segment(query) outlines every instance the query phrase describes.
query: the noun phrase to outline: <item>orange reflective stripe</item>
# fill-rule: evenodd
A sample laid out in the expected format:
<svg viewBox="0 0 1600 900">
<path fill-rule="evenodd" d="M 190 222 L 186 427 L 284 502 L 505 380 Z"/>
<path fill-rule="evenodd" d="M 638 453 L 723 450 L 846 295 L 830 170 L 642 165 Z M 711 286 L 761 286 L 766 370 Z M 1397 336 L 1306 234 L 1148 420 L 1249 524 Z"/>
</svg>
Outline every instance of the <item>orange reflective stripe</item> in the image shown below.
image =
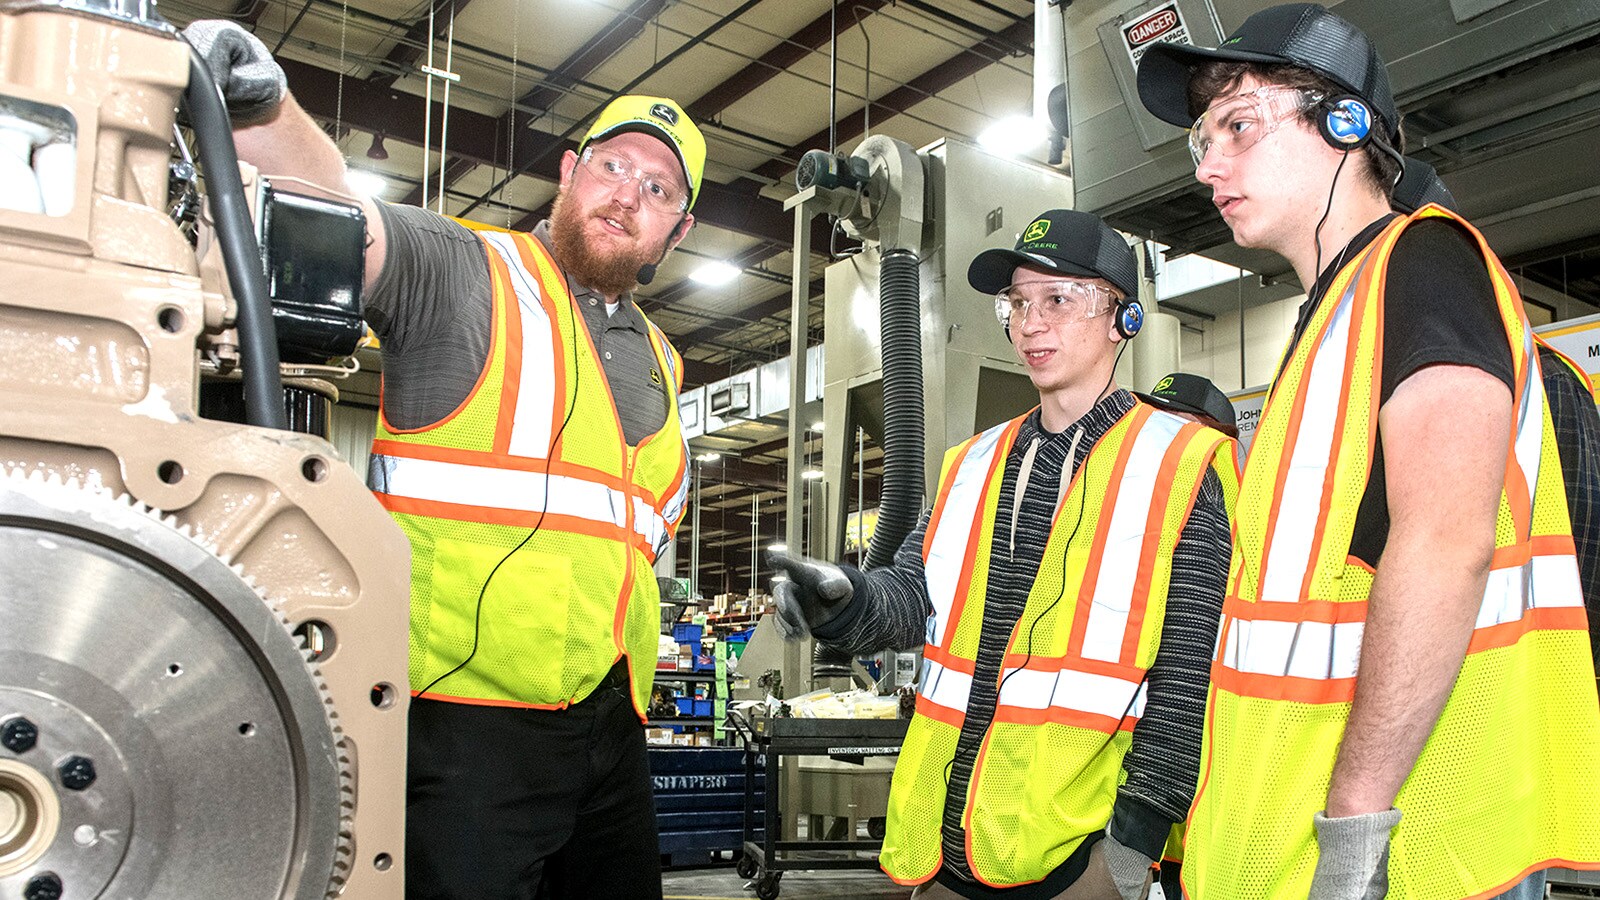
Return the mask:
<svg viewBox="0 0 1600 900">
<path fill-rule="evenodd" d="M 549 460 L 443 447 L 436 445 L 375 440 L 372 449 L 372 454 L 431 461 L 569 476 L 600 484 L 617 491 L 627 491 L 629 487 L 626 479 L 585 465 L 563 460 Z M 633 492 L 655 505 L 654 498 L 648 491 L 636 487 Z"/>
<path fill-rule="evenodd" d="M 1475 629 L 1468 647 L 1468 654 L 1514 645 L 1527 633 L 1537 630 L 1563 630 L 1588 631 L 1587 614 L 1583 607 L 1564 606 L 1560 607 L 1543 607 L 1525 610 L 1519 619 Z"/>
<path fill-rule="evenodd" d="M 1359 348 L 1361 344 L 1360 323 L 1364 322 L 1373 288 L 1372 283 L 1375 276 L 1381 291 L 1386 280 L 1386 265 L 1389 245 L 1379 248 L 1384 263 L 1376 266 L 1365 264 L 1357 271 L 1355 291 L 1350 316 L 1349 334 L 1341 383 L 1343 387 L 1336 409 L 1336 415 L 1332 433 L 1335 457 L 1346 439 L 1354 371 L 1360 360 Z M 1381 378 L 1374 377 L 1371 382 L 1367 408 L 1367 421 L 1363 425 L 1366 436 L 1365 461 L 1369 468 L 1374 457 L 1376 444 L 1376 426 L 1381 394 Z M 1316 530 L 1297 597 L 1304 599 L 1311 597 L 1313 580 L 1320 566 L 1325 542 L 1330 530 L 1324 527 Z M 1317 522 L 1327 523 L 1330 519 L 1338 466 L 1331 458 L 1324 475 Z M 1373 362 L 1380 372 L 1383 349 L 1383 331 L 1380 306 L 1376 330 Z"/>
<path fill-rule="evenodd" d="M 924 657 L 950 669 L 961 672 L 970 676 L 974 674 L 974 661 L 952 654 L 946 646 L 925 644 Z"/>
<path fill-rule="evenodd" d="M 1244 673 L 1219 664 L 1213 666 L 1212 681 L 1215 688 L 1240 696 L 1271 700 L 1280 700 L 1312 704 L 1352 702 L 1357 678 L 1320 679 L 1291 676 L 1272 676 Z"/>
<path fill-rule="evenodd" d="M 506 354 L 503 380 L 505 385 L 500 398 L 500 409 L 496 421 L 493 447 L 496 452 L 505 453 L 509 450 L 516 409 L 520 394 L 523 357 L 522 311 L 520 302 L 510 281 L 508 272 L 501 303 L 505 309 L 506 331 Z M 553 333 L 550 339 L 552 344 L 559 344 L 559 333 Z M 541 286 L 541 300 L 545 293 Z"/>
<path fill-rule="evenodd" d="M 933 537 L 937 531 L 950 495 L 954 479 L 953 477 L 947 477 L 942 482 L 925 531 L 922 553 L 925 562 L 930 552 Z M 975 439 L 969 439 L 957 447 L 955 457 L 945 469 L 950 476 L 959 469 L 975 443 Z"/>
<path fill-rule="evenodd" d="M 1082 654 L 1097 585 L 1110 523 L 1109 512 L 1115 509 L 1129 457 L 1134 449 L 1137 434 L 1154 412 L 1155 408 L 1139 402 L 1125 418 L 1127 423 L 1108 481 L 1108 493 L 1098 501 L 1105 519 L 1095 533 L 1076 601 L 1076 609 L 1067 648 L 1068 655 L 1078 656 Z M 1084 465 L 1079 465 L 1068 488 L 1067 495 L 1087 489 L 1082 483 L 1082 477 L 1087 467 L 1087 458 Z M 1063 502 L 1057 513 L 1057 525 L 1071 504 Z M 1122 427 L 1121 420 L 1106 433 Z M 1086 502 L 1088 498 L 1082 497 L 1079 503 Z"/>
<path fill-rule="evenodd" d="M 410 429 L 399 428 L 387 419 L 383 400 L 384 382 L 380 375 L 379 423 L 381 432 L 399 435 L 422 433 L 442 426 L 452 421 L 474 401 L 486 380 L 496 354 L 504 337 L 502 318 L 505 314 L 503 298 L 510 297 L 510 277 L 504 262 L 492 247 L 485 244 L 491 286 L 491 333 L 488 348 L 483 365 L 473 386 L 461 402 L 449 413 L 438 421 Z"/>
<path fill-rule="evenodd" d="M 919 692 L 915 699 L 915 710 L 917 714 L 926 716 L 934 720 L 958 729 L 962 727 L 965 717 L 962 711 L 947 707 L 930 700 L 924 695 Z"/>
<path fill-rule="evenodd" d="M 384 509 L 396 513 L 480 524 L 528 528 L 538 527 L 543 531 L 558 531 L 623 542 L 644 552 L 648 546 L 641 537 L 630 529 L 590 519 L 555 513 L 486 507 L 381 494 L 374 494 Z"/>
<path fill-rule="evenodd" d="M 1152 503 L 1149 509 L 1144 538 L 1140 553 L 1140 563 L 1133 590 L 1134 604 L 1131 608 L 1120 658 L 1123 663 L 1136 659 L 1145 619 L 1158 552 L 1164 530 L 1167 504 Z M 1191 422 L 1180 430 L 1162 461 L 1157 477 L 1154 497 L 1168 497 L 1174 485 L 1176 472 L 1188 443 L 1203 429 L 1200 424 Z M 1186 501 L 1191 510 L 1204 479 L 1204 474 L 1196 481 Z M 1218 444 L 1225 438 L 1218 432 L 1218 439 L 1212 443 L 1207 455 L 1214 455 Z"/>
<path fill-rule="evenodd" d="M 974 565 L 982 535 L 987 503 L 980 497 L 970 528 L 968 544 L 964 555 L 960 579 L 956 586 L 949 622 L 945 626 L 943 648 L 948 649 L 956 634 L 965 611 L 970 592 L 975 569 Z M 1004 465 L 1024 417 L 1019 417 L 1012 422 L 1001 435 L 993 454 L 985 481 L 986 490 L 1003 472 Z"/>
</svg>

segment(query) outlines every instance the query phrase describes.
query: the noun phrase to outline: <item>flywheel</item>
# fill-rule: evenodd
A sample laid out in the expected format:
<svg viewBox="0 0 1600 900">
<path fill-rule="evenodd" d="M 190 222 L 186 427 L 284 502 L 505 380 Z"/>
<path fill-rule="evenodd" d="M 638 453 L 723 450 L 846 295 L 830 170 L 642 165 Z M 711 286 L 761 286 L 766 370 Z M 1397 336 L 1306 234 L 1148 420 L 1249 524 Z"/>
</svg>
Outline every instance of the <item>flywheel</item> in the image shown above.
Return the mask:
<svg viewBox="0 0 1600 900">
<path fill-rule="evenodd" d="M 321 900 L 337 891 L 348 869 L 350 784 L 328 693 L 283 619 L 237 569 L 159 515 L 124 498 L 58 481 L 0 473 L 0 897 L 157 898 L 164 900 Z"/>
</svg>

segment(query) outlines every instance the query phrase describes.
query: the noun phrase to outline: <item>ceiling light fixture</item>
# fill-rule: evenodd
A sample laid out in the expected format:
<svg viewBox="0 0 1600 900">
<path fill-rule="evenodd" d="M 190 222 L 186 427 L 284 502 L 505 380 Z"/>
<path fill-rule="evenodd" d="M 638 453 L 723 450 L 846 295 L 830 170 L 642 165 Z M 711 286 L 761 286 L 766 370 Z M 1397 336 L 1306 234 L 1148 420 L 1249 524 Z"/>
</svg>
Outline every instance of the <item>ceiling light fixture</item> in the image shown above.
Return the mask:
<svg viewBox="0 0 1600 900">
<path fill-rule="evenodd" d="M 817 480 L 824 477 L 824 473 L 819 469 L 806 469 L 801 472 L 801 478 L 807 480 Z"/>
<path fill-rule="evenodd" d="M 1016 115 L 1000 120 L 983 131 L 978 138 L 980 145 L 991 152 L 1002 155 L 1016 155 L 1028 152 L 1042 144 L 1048 137 L 1048 131 L 1030 115 Z"/>
<path fill-rule="evenodd" d="M 347 185 L 352 192 L 360 196 L 371 197 L 379 197 L 388 188 L 388 182 L 380 175 L 373 172 L 357 169 L 348 169 L 346 179 Z"/>
<path fill-rule="evenodd" d="M 368 158 L 380 161 L 389 159 L 389 155 L 383 143 L 384 139 L 383 134 L 379 133 L 373 135 L 371 144 L 366 154 Z"/>
<path fill-rule="evenodd" d="M 730 283 L 738 277 L 740 270 L 727 262 L 713 260 L 705 262 L 691 273 L 690 278 L 701 284 L 709 286 L 722 286 Z"/>
</svg>

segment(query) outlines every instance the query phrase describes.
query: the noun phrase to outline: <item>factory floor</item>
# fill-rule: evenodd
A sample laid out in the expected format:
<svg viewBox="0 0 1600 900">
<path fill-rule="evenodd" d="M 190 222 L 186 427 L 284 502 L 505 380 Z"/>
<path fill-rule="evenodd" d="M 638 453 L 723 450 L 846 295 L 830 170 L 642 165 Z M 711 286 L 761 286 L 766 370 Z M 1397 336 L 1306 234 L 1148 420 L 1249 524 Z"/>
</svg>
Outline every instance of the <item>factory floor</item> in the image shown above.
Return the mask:
<svg viewBox="0 0 1600 900">
<path fill-rule="evenodd" d="M 910 890 L 895 884 L 879 870 L 868 871 L 822 872 L 797 871 L 784 873 L 780 882 L 780 899 L 789 900 L 904 900 L 910 896 Z M 747 900 L 756 896 L 754 885 L 739 877 L 731 867 L 667 871 L 663 877 L 665 900 Z"/>
</svg>

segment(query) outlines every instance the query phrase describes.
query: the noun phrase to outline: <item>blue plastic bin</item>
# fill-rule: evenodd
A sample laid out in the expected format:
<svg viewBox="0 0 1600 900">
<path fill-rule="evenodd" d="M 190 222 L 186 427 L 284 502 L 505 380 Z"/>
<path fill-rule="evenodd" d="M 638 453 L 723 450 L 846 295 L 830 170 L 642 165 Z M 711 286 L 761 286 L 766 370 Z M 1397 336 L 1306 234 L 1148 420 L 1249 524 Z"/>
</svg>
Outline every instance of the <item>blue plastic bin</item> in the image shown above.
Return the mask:
<svg viewBox="0 0 1600 900">
<path fill-rule="evenodd" d="M 673 627 L 673 638 L 680 643 L 693 643 L 697 650 L 704 633 L 704 625 L 688 623 L 675 623 Z"/>
</svg>

